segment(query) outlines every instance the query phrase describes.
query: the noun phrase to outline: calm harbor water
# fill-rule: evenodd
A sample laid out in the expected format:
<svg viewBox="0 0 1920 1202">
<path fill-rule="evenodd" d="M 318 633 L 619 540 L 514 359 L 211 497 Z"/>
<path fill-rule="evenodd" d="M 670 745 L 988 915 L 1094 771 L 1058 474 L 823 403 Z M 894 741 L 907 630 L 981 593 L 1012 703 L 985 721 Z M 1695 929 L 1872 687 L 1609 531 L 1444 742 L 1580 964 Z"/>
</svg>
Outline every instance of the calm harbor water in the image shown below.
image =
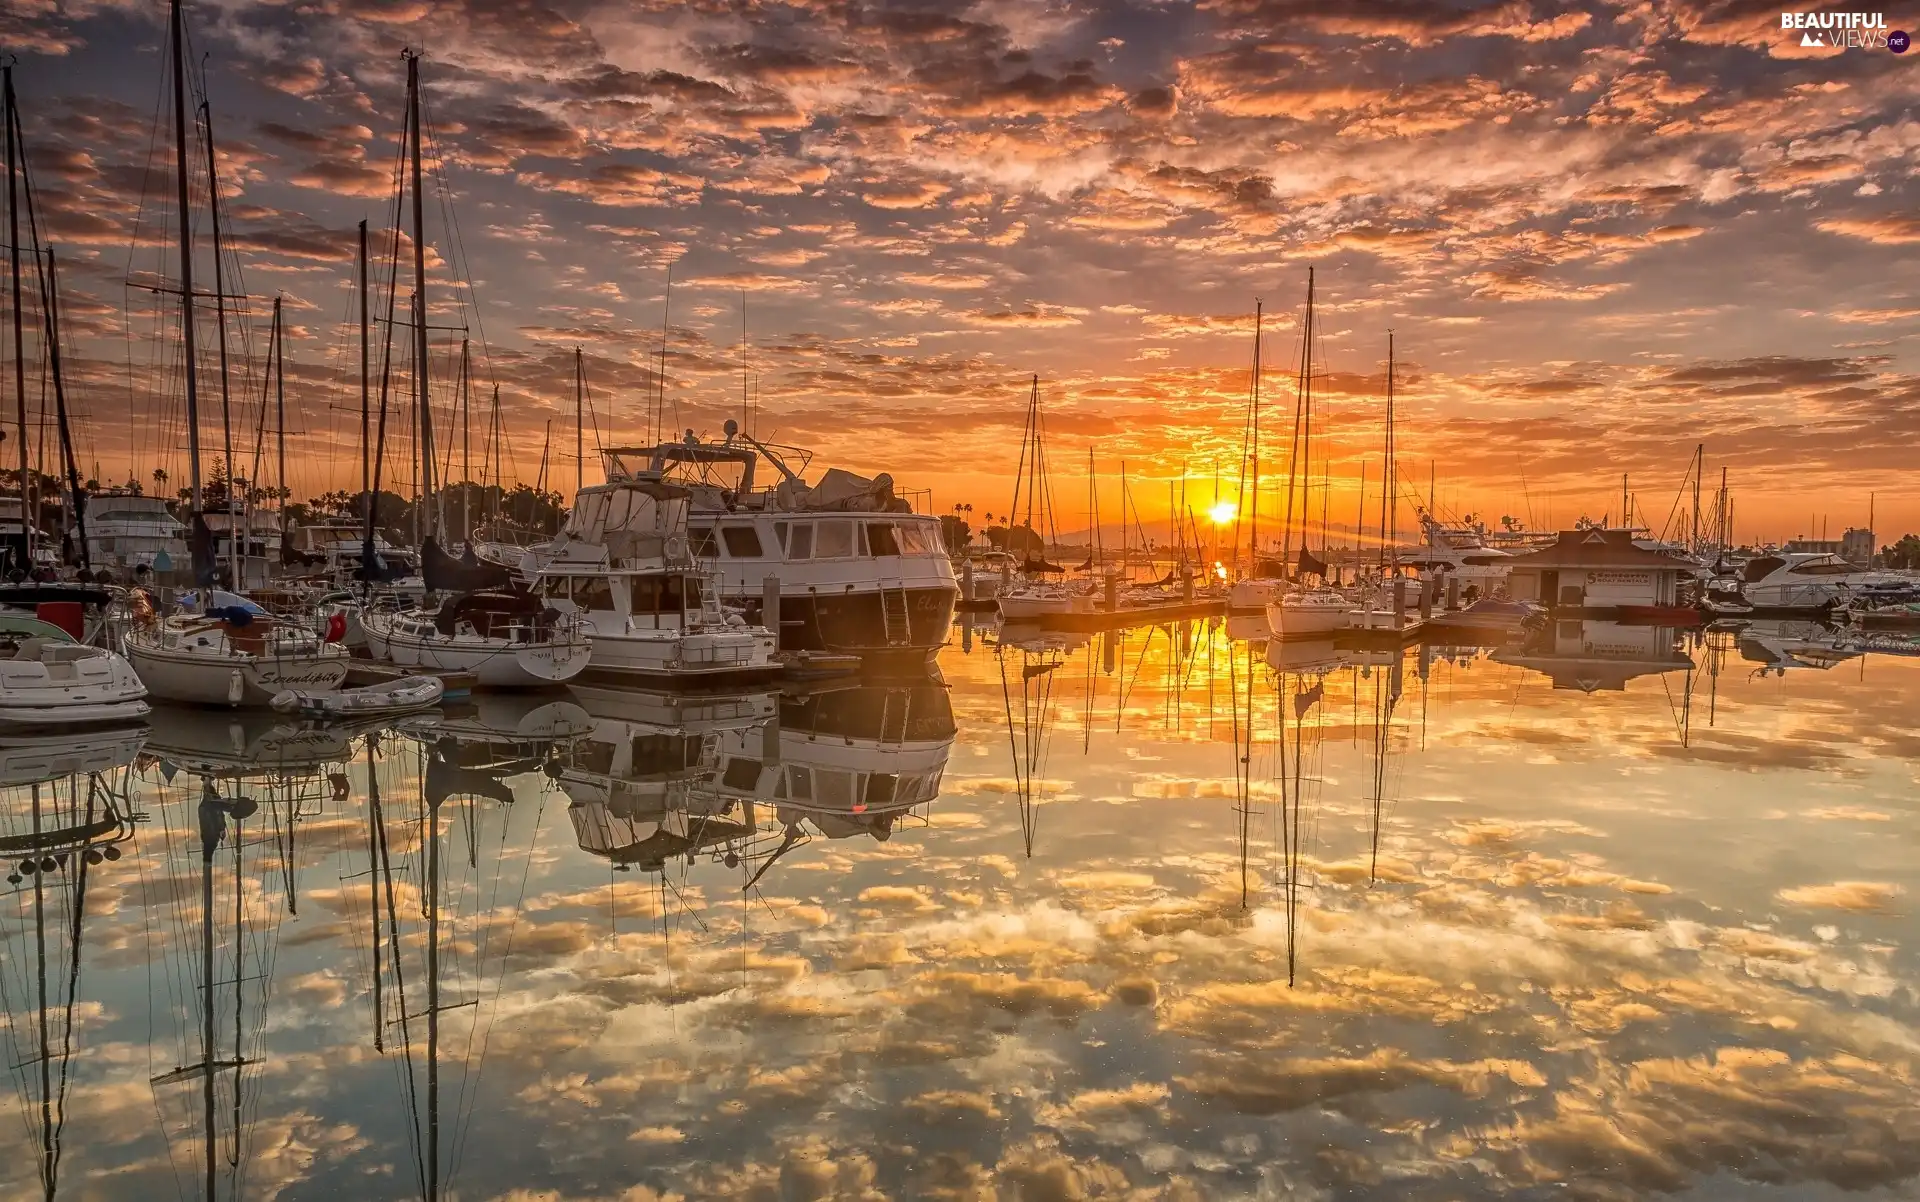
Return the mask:
<svg viewBox="0 0 1920 1202">
<path fill-rule="evenodd" d="M 265 718 L 162 711 L 148 731 L 6 744 L 0 949 L 13 1095 L 0 1136 L 4 1197 L 612 1199 L 699 1198 L 1907 1198 L 1920 1188 L 1915 932 L 1920 660 L 1837 651 L 1815 631 L 1776 627 L 1699 637 L 1565 623 L 1523 648 L 1366 653 L 1234 641 L 1220 622 L 1083 638 L 975 630 L 942 654 L 939 681 L 874 683 L 797 699 L 761 694 L 696 702 L 620 691 L 486 700 L 477 711 L 380 731 L 305 730 Z"/>
</svg>

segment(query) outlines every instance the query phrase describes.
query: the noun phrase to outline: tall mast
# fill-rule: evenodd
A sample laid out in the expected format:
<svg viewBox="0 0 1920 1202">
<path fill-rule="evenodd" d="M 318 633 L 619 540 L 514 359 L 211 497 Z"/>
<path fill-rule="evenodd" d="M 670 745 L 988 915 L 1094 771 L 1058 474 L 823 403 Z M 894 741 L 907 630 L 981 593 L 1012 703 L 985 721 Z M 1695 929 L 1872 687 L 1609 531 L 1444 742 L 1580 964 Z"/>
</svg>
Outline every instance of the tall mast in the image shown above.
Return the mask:
<svg viewBox="0 0 1920 1202">
<path fill-rule="evenodd" d="M 12 332 L 18 432 L 19 474 L 25 562 L 17 566 L 30 572 L 33 564 L 33 535 L 36 524 L 30 477 L 21 276 L 21 265 L 17 179 L 20 150 L 16 137 L 16 101 L 13 84 L 12 65 L 4 67 L 4 102 L 6 131 L 7 187 L 12 307 Z"/>
<path fill-rule="evenodd" d="M 461 525 L 464 540 L 470 542 L 472 538 L 471 513 L 471 495 L 472 479 L 470 455 L 470 419 L 471 369 L 469 340 L 463 336 L 461 346 L 460 385 L 461 427 L 462 454 Z"/>
<path fill-rule="evenodd" d="M 368 222 L 363 218 L 358 225 L 357 256 L 357 284 L 359 319 L 362 497 L 366 512 L 361 576 L 367 576 L 366 569 L 372 546 L 375 503 L 373 488 L 371 455 L 372 451 L 370 373 L 370 321 L 368 279 Z"/>
<path fill-rule="evenodd" d="M 1306 384 L 1309 369 L 1311 341 L 1314 269 L 1310 266 L 1299 373 L 1296 383 L 1296 406 L 1289 455 L 1289 474 L 1282 549 L 1282 576 L 1292 578 L 1294 558 L 1292 548 L 1293 526 L 1296 493 L 1304 510 L 1306 496 L 1302 482 L 1302 453 L 1301 440 Z M 1306 544 L 1302 520 L 1302 548 Z"/>
<path fill-rule="evenodd" d="M 652 422 L 651 441 L 665 441 L 664 423 L 666 392 L 666 378 L 665 374 L 672 288 L 672 262 L 667 267 L 665 296 L 663 304 L 663 318 L 657 377 L 658 397 L 657 418 Z"/>
<path fill-rule="evenodd" d="M 1693 473 L 1692 525 L 1689 549 L 1690 553 L 1697 555 L 1700 550 L 1701 489 L 1704 467 L 1704 443 L 1697 444 Z"/>
<path fill-rule="evenodd" d="M 233 459 L 229 360 L 224 302 L 224 275 L 215 149 L 211 124 L 210 102 L 202 101 L 201 110 L 205 132 L 205 147 L 209 179 L 208 192 L 213 248 L 213 273 L 222 421 L 223 453 L 226 474 L 229 552 L 229 568 L 234 589 L 241 588 L 241 533 L 238 527 L 238 498 Z"/>
<path fill-rule="evenodd" d="M 1310 267 L 1306 318 L 1303 351 L 1302 390 L 1304 399 L 1301 442 L 1302 514 L 1301 532 L 1302 550 L 1306 550 L 1311 522 L 1310 488 L 1311 476 L 1312 392 L 1312 342 L 1314 333 L 1313 314 L 1315 280 L 1314 269 Z"/>
<path fill-rule="evenodd" d="M 282 297 L 275 295 L 272 323 L 273 339 L 274 381 L 276 412 L 276 487 L 283 494 L 280 500 L 280 518 L 281 536 L 284 541 L 286 535 L 285 518 L 291 491 L 287 483 L 286 464 L 286 437 L 284 379 L 285 338 L 282 323 Z"/>
<path fill-rule="evenodd" d="M 59 430 L 76 528 L 77 548 L 83 570 L 91 568 L 85 513 L 86 501 L 79 476 L 66 402 L 60 352 L 60 322 L 57 277 L 54 249 L 50 246 L 46 248 L 47 272 L 44 303 L 47 321 L 47 339 L 49 367 L 53 380 Z"/>
<path fill-rule="evenodd" d="M 202 492 L 198 405 L 197 365 L 191 235 L 183 43 L 184 38 L 182 0 L 170 0 L 170 35 L 173 78 L 178 237 L 183 318 L 183 353 L 189 460 L 190 502 L 194 515 L 202 509 Z"/>
<path fill-rule="evenodd" d="M 1387 367 L 1387 388 L 1381 520 L 1382 542 L 1380 561 L 1383 567 L 1391 566 L 1397 576 L 1397 532 L 1394 528 L 1397 509 L 1395 502 L 1395 462 L 1394 390 L 1395 374 L 1394 333 L 1389 329 L 1389 353 Z"/>
<path fill-rule="evenodd" d="M 421 501 L 423 508 L 429 506 L 434 493 L 432 428 L 429 389 L 426 275 L 424 253 L 425 244 L 422 170 L 422 136 L 423 116 L 419 92 L 418 53 L 408 53 L 408 108 L 410 124 L 410 167 L 412 190 L 413 257 L 414 261 L 415 345 L 421 475 Z"/>
<path fill-rule="evenodd" d="M 1263 301 L 1256 297 L 1255 337 L 1253 357 L 1250 420 L 1251 429 L 1249 474 L 1251 479 L 1249 502 L 1249 577 L 1259 577 L 1258 533 L 1259 460 L 1260 440 L 1260 393 L 1262 378 L 1262 351 Z"/>
<path fill-rule="evenodd" d="M 583 354 L 581 348 L 577 345 L 574 358 L 575 378 L 576 474 L 575 498 L 584 486 L 584 439 L 583 416 L 584 373 Z"/>
</svg>

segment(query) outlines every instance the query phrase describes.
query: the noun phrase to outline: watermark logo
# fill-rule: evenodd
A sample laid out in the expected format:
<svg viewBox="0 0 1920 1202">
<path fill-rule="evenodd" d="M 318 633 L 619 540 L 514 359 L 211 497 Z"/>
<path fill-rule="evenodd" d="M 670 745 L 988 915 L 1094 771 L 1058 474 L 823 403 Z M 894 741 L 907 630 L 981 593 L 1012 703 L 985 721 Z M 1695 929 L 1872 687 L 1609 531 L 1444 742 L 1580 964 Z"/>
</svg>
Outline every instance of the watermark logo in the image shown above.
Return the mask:
<svg viewBox="0 0 1920 1202">
<path fill-rule="evenodd" d="M 1885 48 L 1901 54 L 1910 44 L 1910 38 L 1902 31 L 1889 32 L 1884 13 L 1850 12 L 1781 12 L 1781 30 L 1800 32 L 1799 45 L 1805 48 L 1862 49 Z"/>
</svg>

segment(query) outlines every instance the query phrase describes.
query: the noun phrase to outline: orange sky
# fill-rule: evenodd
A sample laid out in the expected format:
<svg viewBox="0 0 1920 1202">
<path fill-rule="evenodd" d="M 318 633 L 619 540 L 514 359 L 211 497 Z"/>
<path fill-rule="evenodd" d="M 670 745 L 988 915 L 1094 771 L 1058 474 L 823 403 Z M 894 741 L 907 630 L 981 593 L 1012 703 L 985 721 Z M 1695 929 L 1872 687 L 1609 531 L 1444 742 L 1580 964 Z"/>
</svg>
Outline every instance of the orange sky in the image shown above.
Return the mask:
<svg viewBox="0 0 1920 1202">
<path fill-rule="evenodd" d="M 298 497 L 358 481 L 358 397 L 348 379 L 354 225 L 366 218 L 383 247 L 406 47 L 421 48 L 436 163 L 453 205 L 429 197 L 434 324 L 463 327 L 476 344 L 475 461 L 498 383 L 512 475 L 532 479 L 550 418 L 560 483 L 572 482 L 572 348 L 583 347 L 601 438 L 643 436 L 672 264 L 666 400 L 673 427 L 712 433 L 739 408 L 744 358 L 765 436 L 815 447 L 825 464 L 878 472 L 996 515 L 1010 501 L 1028 374 L 1042 377 L 1063 527 L 1082 525 L 1089 446 L 1115 513 L 1123 458 L 1146 519 L 1164 522 L 1170 479 L 1237 480 L 1256 297 L 1265 302 L 1271 417 L 1289 423 L 1307 266 L 1316 266 L 1321 389 L 1333 523 L 1351 524 L 1362 469 L 1377 486 L 1387 330 L 1397 343 L 1403 494 L 1424 493 L 1432 463 L 1443 514 L 1559 522 L 1618 513 L 1621 472 L 1630 474 L 1639 521 L 1665 526 L 1695 444 L 1705 442 L 1710 486 L 1727 467 L 1743 539 L 1781 538 L 1866 522 L 1871 492 L 1883 540 L 1920 526 L 1920 496 L 1906 482 L 1920 411 L 1911 340 L 1920 323 L 1915 205 L 1917 55 L 1801 47 L 1771 5 L 1683 0 L 1638 6 L 1373 0 L 1340 8 L 1262 0 L 1185 5 L 883 2 L 497 5 L 473 0 L 335 0 L 301 11 L 243 0 L 187 12 L 216 127 L 232 289 L 252 296 L 233 326 L 239 455 L 249 464 L 256 425 L 268 298 L 282 294 L 289 317 L 290 481 Z M 170 266 L 163 9 L 114 3 L 4 16 L 47 239 L 61 248 L 81 454 L 107 476 L 185 475 L 175 338 L 128 276 Z M 1287 452 L 1271 440 L 1264 472 L 1282 470 Z M 200 283 L 212 274 L 202 213 Z"/>
</svg>

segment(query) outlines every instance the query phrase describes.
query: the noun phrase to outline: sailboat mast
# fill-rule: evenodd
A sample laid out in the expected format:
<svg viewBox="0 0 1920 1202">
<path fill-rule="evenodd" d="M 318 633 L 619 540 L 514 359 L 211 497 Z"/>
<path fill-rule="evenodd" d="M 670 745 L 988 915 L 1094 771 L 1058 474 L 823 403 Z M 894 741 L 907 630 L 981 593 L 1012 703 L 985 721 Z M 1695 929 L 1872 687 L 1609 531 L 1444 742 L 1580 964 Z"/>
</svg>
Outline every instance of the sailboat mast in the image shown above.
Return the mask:
<svg viewBox="0 0 1920 1202">
<path fill-rule="evenodd" d="M 583 421 L 584 369 L 582 348 L 576 346 L 574 358 L 575 379 L 576 473 L 576 486 L 574 491 L 577 498 L 584 485 L 584 432 Z"/>
<path fill-rule="evenodd" d="M 419 88 L 419 53 L 408 55 L 408 107 L 410 126 L 410 169 L 412 188 L 412 208 L 414 277 L 416 379 L 418 398 L 422 506 L 429 506 L 434 493 L 432 428 L 430 407 L 427 316 L 428 310 L 426 287 L 422 151 L 423 116 Z"/>
<path fill-rule="evenodd" d="M 54 248 L 46 248 L 47 270 L 44 301 L 47 321 L 48 364 L 53 380 L 57 417 L 69 492 L 72 499 L 78 553 L 83 571 L 91 568 L 85 515 L 86 505 L 78 470 L 66 401 L 60 351 L 60 313 Z"/>
<path fill-rule="evenodd" d="M 198 515 L 203 504 L 198 409 L 197 359 L 191 237 L 183 42 L 184 38 L 182 0 L 170 0 L 170 35 L 173 79 L 178 240 L 183 318 L 183 354 L 191 510 Z"/>
<path fill-rule="evenodd" d="M 223 439 L 228 514 L 229 568 L 234 589 L 242 587 L 240 558 L 242 545 L 237 519 L 238 507 L 233 456 L 229 358 L 224 293 L 223 247 L 220 222 L 220 199 L 217 181 L 216 158 L 211 120 L 210 102 L 203 101 L 200 112 L 204 123 L 208 179 L 208 192 L 213 248 L 213 274 Z"/>
<path fill-rule="evenodd" d="M 1312 344 L 1314 332 L 1313 313 L 1315 282 L 1314 269 L 1310 267 L 1305 331 L 1303 349 L 1302 390 L 1303 395 L 1301 452 L 1302 508 L 1301 538 L 1302 550 L 1306 550 L 1311 522 L 1310 488 L 1311 478 L 1311 444 L 1313 411 L 1312 394 Z"/>
<path fill-rule="evenodd" d="M 1258 527 L 1260 412 L 1262 364 L 1263 301 L 1256 297 L 1256 305 L 1250 413 L 1250 430 L 1249 473 L 1251 484 L 1249 499 L 1249 577 L 1259 576 Z"/>
<path fill-rule="evenodd" d="M 1293 572 L 1294 557 L 1292 551 L 1293 525 L 1296 495 L 1300 496 L 1303 509 L 1305 502 L 1305 492 L 1300 488 L 1302 468 L 1301 440 L 1304 396 L 1310 354 L 1312 319 L 1314 269 L 1309 266 L 1309 282 L 1303 326 L 1302 348 L 1299 375 L 1296 381 L 1296 406 L 1289 452 L 1289 471 L 1285 517 L 1283 527 L 1282 576 L 1290 578 Z M 1303 531 L 1302 548 L 1306 544 Z"/>
<path fill-rule="evenodd" d="M 463 337 L 461 344 L 460 393 L 462 459 L 461 504 L 461 527 L 463 541 L 472 542 L 471 512 L 471 497 L 472 479 L 470 453 L 470 419 L 471 369 L 469 340 Z"/>
<path fill-rule="evenodd" d="M 1380 559 L 1383 569 L 1390 565 L 1397 576 L 1397 532 L 1395 528 L 1397 513 L 1396 499 L 1394 402 L 1395 366 L 1394 332 L 1390 328 L 1387 368 L 1387 388 L 1383 477 L 1383 493 L 1381 507 L 1381 530 L 1382 542 Z"/>
<path fill-rule="evenodd" d="M 25 563 L 19 566 L 30 571 L 32 566 L 35 513 L 31 495 L 22 301 L 20 240 L 17 186 L 19 148 L 15 128 L 16 101 L 13 84 L 12 65 L 4 67 L 4 101 L 6 130 L 7 186 L 12 308 L 12 329 L 19 451 L 19 484 L 21 501 Z"/>
<path fill-rule="evenodd" d="M 1690 553 L 1698 555 L 1700 548 L 1701 490 L 1704 467 L 1704 443 L 1697 445 L 1693 470 L 1692 525 L 1689 547 Z"/>
<path fill-rule="evenodd" d="M 274 381 L 276 416 L 276 488 L 281 492 L 280 505 L 280 525 L 283 544 L 286 536 L 285 521 L 287 506 L 292 494 L 287 482 L 286 461 L 286 435 L 284 377 L 285 337 L 282 322 L 282 298 L 277 294 L 274 301 L 273 318 Z"/>
</svg>

